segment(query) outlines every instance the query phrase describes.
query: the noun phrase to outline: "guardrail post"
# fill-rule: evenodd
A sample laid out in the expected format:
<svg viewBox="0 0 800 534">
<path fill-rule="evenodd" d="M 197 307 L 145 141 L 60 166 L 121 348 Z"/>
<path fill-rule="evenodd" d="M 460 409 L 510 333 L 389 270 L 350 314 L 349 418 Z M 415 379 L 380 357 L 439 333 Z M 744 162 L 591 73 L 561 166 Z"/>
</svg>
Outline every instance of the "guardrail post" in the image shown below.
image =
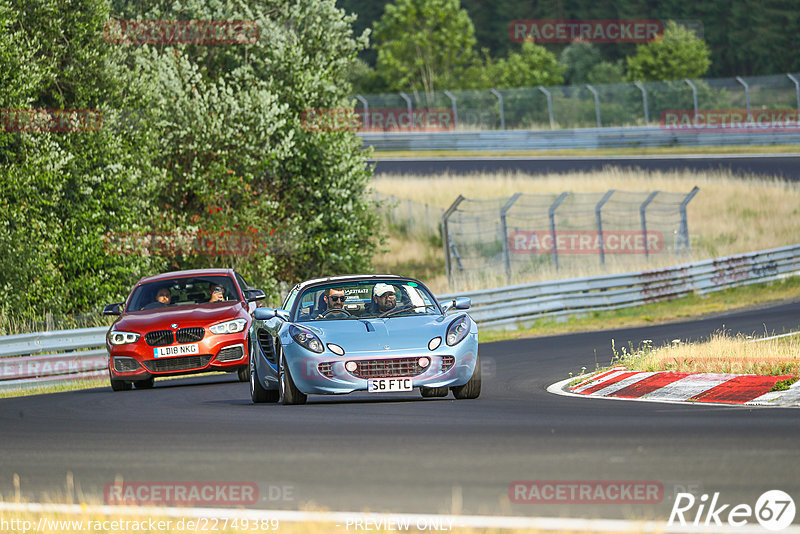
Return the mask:
<svg viewBox="0 0 800 534">
<path fill-rule="evenodd" d="M 744 87 L 745 91 L 746 103 L 746 108 L 748 121 L 752 120 L 751 112 L 750 97 L 749 86 L 743 78 L 739 76 L 736 76 L 736 81 L 740 83 Z"/>
<path fill-rule="evenodd" d="M 567 192 L 563 192 L 558 198 L 550 207 L 548 211 L 548 214 L 550 225 L 551 238 L 553 243 L 553 255 L 554 265 L 557 271 L 559 267 L 556 233 L 555 216 L 555 212 L 560 205 L 566 198 L 570 194 Z"/>
<path fill-rule="evenodd" d="M 597 127 L 600 128 L 602 127 L 601 120 L 599 100 L 599 95 L 595 88 L 591 84 L 586 84 L 586 87 L 591 91 L 594 96 L 595 104 L 596 115 Z"/>
<path fill-rule="evenodd" d="M 676 248 L 676 257 L 680 252 L 681 246 L 681 242 L 683 242 L 686 251 L 690 252 L 690 243 L 688 231 L 688 223 L 686 209 L 688 203 L 692 200 L 699 190 L 699 187 L 695 186 L 693 189 L 680 204 L 680 217 L 681 217 L 679 233 Z"/>
<path fill-rule="evenodd" d="M 595 208 L 597 226 L 599 242 L 599 255 L 601 264 L 605 266 L 605 259 L 604 242 L 602 220 L 601 210 L 604 205 L 611 197 L 615 191 L 613 189 L 606 192 L 606 193 L 598 203 Z"/>
<path fill-rule="evenodd" d="M 453 116 L 454 124 L 454 129 L 456 129 L 458 125 L 458 118 L 456 98 L 449 90 L 445 90 L 444 93 L 451 101 L 452 107 Z"/>
<path fill-rule="evenodd" d="M 500 116 L 501 126 L 501 130 L 505 130 L 505 124 L 504 111 L 502 95 L 495 89 L 493 88 L 489 91 L 497 97 L 499 104 Z"/>
<path fill-rule="evenodd" d="M 649 257 L 649 250 L 647 236 L 646 211 L 647 206 L 653 201 L 656 196 L 660 191 L 653 191 L 648 197 L 642 204 L 640 207 L 640 213 L 641 225 L 643 236 L 645 255 L 647 257 Z"/>
<path fill-rule="evenodd" d="M 695 126 L 697 121 L 698 109 L 698 103 L 697 90 L 695 84 L 687 78 L 683 80 L 689 85 L 692 90 L 693 96 L 694 120 Z"/>
<path fill-rule="evenodd" d="M 414 125 L 413 112 L 412 102 L 409 96 L 404 92 L 400 92 L 399 95 L 406 101 L 407 105 L 407 111 L 409 115 L 409 123 L 410 121 L 409 129 L 412 130 L 414 129 Z"/>
<path fill-rule="evenodd" d="M 637 81 L 633 84 L 638 88 L 639 88 L 642 94 L 644 113 L 645 122 L 645 126 L 649 125 L 649 113 L 646 90 L 642 83 Z"/>
<path fill-rule="evenodd" d="M 797 108 L 798 113 L 800 116 L 800 82 L 796 77 L 791 74 L 787 74 L 787 77 L 794 83 L 796 92 Z"/>
<path fill-rule="evenodd" d="M 356 94 L 355 97 L 357 99 L 362 103 L 364 110 L 363 124 L 365 130 L 368 130 L 370 125 L 369 116 L 369 105 L 367 100 L 361 94 Z"/>
<path fill-rule="evenodd" d="M 450 256 L 450 250 L 451 242 L 448 227 L 448 219 L 455 211 L 463 200 L 466 198 L 459 194 L 459 195 L 450 207 L 442 214 L 442 238 L 445 256 L 445 264 L 448 281 L 448 286 L 452 287 L 452 272 Z"/>
<path fill-rule="evenodd" d="M 552 97 L 551 92 L 546 89 L 542 86 L 538 86 L 538 89 L 545 94 L 547 100 L 548 108 L 549 119 L 551 130 L 556 128 L 555 127 L 553 109 Z"/>
<path fill-rule="evenodd" d="M 501 230 L 503 238 L 503 253 L 507 280 L 510 285 L 511 280 L 510 249 L 508 241 L 508 237 L 506 215 L 516 201 L 521 195 L 521 193 L 515 193 L 501 209 L 500 215 L 501 225 Z"/>
</svg>

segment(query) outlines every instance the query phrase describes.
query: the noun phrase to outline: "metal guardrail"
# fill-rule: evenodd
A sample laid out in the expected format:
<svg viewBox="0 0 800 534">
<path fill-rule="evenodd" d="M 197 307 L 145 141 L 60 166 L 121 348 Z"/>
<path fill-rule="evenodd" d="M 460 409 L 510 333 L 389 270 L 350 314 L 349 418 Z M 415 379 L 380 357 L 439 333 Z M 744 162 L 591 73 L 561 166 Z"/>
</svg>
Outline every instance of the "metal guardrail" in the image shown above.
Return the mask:
<svg viewBox="0 0 800 534">
<path fill-rule="evenodd" d="M 587 128 L 560 130 L 505 130 L 426 132 L 362 132 L 358 134 L 362 139 L 365 146 L 373 146 L 376 150 L 393 151 L 435 150 L 474 151 L 551 150 L 572 149 L 643 148 L 689 146 L 763 145 L 776 144 L 787 145 L 800 144 L 800 132 L 784 132 L 719 130 L 706 132 L 686 131 L 656 127 L 609 127 L 605 128 Z"/>
<path fill-rule="evenodd" d="M 800 244 L 786 247 L 708 260 L 656 270 L 603 276 L 551 281 L 439 296 L 441 302 L 461 295 L 472 298 L 471 315 L 482 328 L 507 328 L 532 322 L 541 318 L 623 308 L 680 297 L 694 292 L 707 293 L 732 287 L 769 281 L 800 273 Z M 0 389 L 23 388 L 80 379 L 106 377 L 107 354 L 105 347 L 106 327 L 34 333 L 0 337 Z"/>
</svg>

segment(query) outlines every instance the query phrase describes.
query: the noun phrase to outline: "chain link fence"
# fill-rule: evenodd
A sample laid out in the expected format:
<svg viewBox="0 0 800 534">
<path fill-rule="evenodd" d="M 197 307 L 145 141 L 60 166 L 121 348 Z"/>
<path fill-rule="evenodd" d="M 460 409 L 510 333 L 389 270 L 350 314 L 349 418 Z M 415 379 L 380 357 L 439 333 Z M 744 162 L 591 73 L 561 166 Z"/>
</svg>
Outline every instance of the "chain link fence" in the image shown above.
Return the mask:
<svg viewBox="0 0 800 534">
<path fill-rule="evenodd" d="M 510 197 L 486 199 L 469 199 L 460 195 L 442 216 L 442 231 L 446 270 L 450 287 L 470 285 L 478 281 L 509 283 L 549 275 L 555 278 L 601 272 L 616 272 L 652 266 L 651 260 L 671 260 L 691 252 L 686 207 L 699 190 L 696 186 L 690 193 L 608 191 L 604 193 L 516 194 Z"/>
<path fill-rule="evenodd" d="M 402 234 L 426 238 L 430 236 L 440 236 L 441 222 L 444 212 L 442 208 L 424 203 L 416 202 L 412 200 L 384 194 L 377 191 L 372 192 L 376 205 L 382 205 L 381 213 L 385 222 L 399 230 Z"/>
<path fill-rule="evenodd" d="M 524 129 L 529 130 L 662 125 L 669 128 L 671 113 L 678 111 L 684 114 L 679 117 L 701 118 L 706 126 L 707 118 L 701 111 L 743 111 L 745 116 L 757 121 L 752 115 L 760 111 L 776 110 L 792 114 L 795 128 L 800 107 L 800 74 L 788 74 L 770 76 L 675 80 L 671 81 L 559 86 L 545 86 L 505 89 L 467 90 L 356 95 L 356 111 L 361 115 L 362 131 L 418 131 Z"/>
</svg>

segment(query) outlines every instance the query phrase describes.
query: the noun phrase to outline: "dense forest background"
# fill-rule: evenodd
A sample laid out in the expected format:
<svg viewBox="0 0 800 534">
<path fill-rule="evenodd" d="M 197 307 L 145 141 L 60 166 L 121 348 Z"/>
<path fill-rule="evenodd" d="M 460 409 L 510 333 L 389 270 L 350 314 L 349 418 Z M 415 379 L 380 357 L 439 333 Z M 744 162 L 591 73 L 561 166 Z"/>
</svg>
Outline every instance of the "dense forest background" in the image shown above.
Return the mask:
<svg viewBox="0 0 800 534">
<path fill-rule="evenodd" d="M 520 50 L 521 45 L 511 41 L 507 32 L 511 20 L 525 19 L 646 19 L 699 21 L 702 25 L 702 36 L 711 51 L 711 66 L 705 75 L 711 77 L 756 76 L 800 71 L 800 2 L 793 0 L 584 0 L 461 0 L 461 7 L 467 11 L 473 24 L 478 49 L 487 49 L 493 57 L 501 58 Z M 381 17 L 389 0 L 337 0 L 337 5 L 358 17 L 354 24 L 355 35 L 361 35 L 364 30 L 372 27 Z M 606 44 L 596 47 L 604 61 L 617 62 L 635 53 L 636 44 Z M 374 45 L 360 53 L 369 66 L 375 67 L 377 56 Z M 566 45 L 546 44 L 546 48 L 558 56 Z"/>
</svg>

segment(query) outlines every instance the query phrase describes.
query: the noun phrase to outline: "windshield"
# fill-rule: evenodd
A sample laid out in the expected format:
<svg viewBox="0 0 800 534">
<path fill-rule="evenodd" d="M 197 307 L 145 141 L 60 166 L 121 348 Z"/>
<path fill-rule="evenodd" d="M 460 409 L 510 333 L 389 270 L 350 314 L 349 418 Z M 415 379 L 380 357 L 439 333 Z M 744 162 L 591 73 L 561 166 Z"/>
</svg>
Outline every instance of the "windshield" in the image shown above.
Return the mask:
<svg viewBox="0 0 800 534">
<path fill-rule="evenodd" d="M 383 281 L 371 279 L 367 281 L 361 281 L 315 286 L 304 291 L 300 297 L 296 312 L 295 322 L 411 316 L 416 315 L 437 315 L 441 313 L 438 305 L 426 288 L 413 281 L 392 279 Z"/>
<path fill-rule="evenodd" d="M 137 311 L 169 309 L 181 306 L 192 305 L 203 303 L 239 300 L 239 296 L 234 281 L 229 276 L 215 276 L 188 277 L 157 281 L 140 285 L 135 290 L 126 311 L 131 312 Z"/>
</svg>

